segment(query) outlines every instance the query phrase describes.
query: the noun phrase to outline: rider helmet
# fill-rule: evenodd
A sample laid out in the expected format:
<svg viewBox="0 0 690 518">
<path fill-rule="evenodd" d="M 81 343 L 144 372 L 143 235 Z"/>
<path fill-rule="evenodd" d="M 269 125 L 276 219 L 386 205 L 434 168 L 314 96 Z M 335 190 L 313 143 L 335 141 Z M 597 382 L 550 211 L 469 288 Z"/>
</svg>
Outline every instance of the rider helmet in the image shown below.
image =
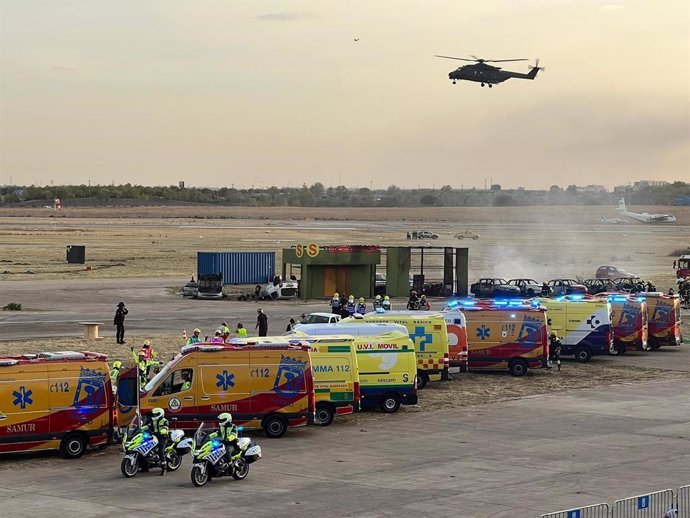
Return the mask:
<svg viewBox="0 0 690 518">
<path fill-rule="evenodd" d="M 231 414 L 226 412 L 227 413 L 221 413 L 218 417 L 218 421 L 221 426 L 225 426 L 231 423 L 232 421 L 232 416 Z"/>
<path fill-rule="evenodd" d="M 113 364 L 113 368 L 116 369 L 120 369 L 122 365 L 121 361 L 115 361 Z"/>
<path fill-rule="evenodd" d="M 155 422 L 156 421 L 163 418 L 165 414 L 164 410 L 161 407 L 157 407 L 152 409 L 152 414 L 151 412 L 152 418 Z"/>
</svg>

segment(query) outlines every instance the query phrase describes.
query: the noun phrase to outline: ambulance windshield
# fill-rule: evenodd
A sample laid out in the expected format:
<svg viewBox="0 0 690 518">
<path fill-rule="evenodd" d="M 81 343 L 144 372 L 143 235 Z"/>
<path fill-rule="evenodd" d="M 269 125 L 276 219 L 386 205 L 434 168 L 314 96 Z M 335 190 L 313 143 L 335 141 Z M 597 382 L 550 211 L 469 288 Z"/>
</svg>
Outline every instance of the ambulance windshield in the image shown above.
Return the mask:
<svg viewBox="0 0 690 518">
<path fill-rule="evenodd" d="M 170 364 L 168 364 L 155 375 L 143 388 L 146 392 L 150 391 L 156 386 L 164 379 L 167 377 L 170 372 L 171 368 Z"/>
</svg>

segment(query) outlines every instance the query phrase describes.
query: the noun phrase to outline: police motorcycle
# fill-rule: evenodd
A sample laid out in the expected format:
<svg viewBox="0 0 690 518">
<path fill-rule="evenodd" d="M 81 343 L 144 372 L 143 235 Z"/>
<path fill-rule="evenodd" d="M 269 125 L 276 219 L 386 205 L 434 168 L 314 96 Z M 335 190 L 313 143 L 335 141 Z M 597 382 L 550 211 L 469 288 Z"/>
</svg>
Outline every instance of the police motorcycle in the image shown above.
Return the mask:
<svg viewBox="0 0 690 518">
<path fill-rule="evenodd" d="M 249 475 L 249 464 L 260 459 L 262 455 L 260 446 L 254 444 L 250 438 L 240 437 L 237 440 L 238 451 L 233 454 L 229 463 L 225 458 L 226 448 L 224 443 L 214 432 L 213 425 L 202 422 L 194 435 L 192 453 L 193 451 L 193 465 L 191 473 L 191 479 L 194 486 L 199 487 L 203 486 L 212 478 L 231 476 L 236 480 L 243 480 Z M 244 429 L 241 425 L 237 427 L 238 434 Z"/>
<path fill-rule="evenodd" d="M 122 443 L 125 455 L 121 463 L 121 471 L 125 478 L 134 477 L 140 471 L 147 471 L 151 468 L 160 467 L 160 462 L 158 450 L 158 438 L 145 428 L 139 415 L 136 415 L 124 433 Z M 191 451 L 192 442 L 191 438 L 185 438 L 183 430 L 171 429 L 169 436 L 169 442 L 166 447 L 167 471 L 176 471 L 181 465 L 183 455 Z"/>
</svg>

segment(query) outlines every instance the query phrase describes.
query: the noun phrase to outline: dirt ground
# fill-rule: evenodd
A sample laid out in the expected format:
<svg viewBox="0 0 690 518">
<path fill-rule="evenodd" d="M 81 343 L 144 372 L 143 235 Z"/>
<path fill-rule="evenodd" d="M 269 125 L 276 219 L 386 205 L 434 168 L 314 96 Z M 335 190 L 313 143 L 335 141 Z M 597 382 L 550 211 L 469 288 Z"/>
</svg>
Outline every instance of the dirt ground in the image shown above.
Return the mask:
<svg viewBox="0 0 690 518">
<path fill-rule="evenodd" d="M 190 277 L 196 270 L 197 251 L 276 251 L 276 264 L 280 265 L 282 250 L 300 243 L 315 242 L 321 244 L 375 244 L 383 246 L 437 246 L 468 247 L 470 252 L 470 283 L 480 276 L 531 277 L 540 281 L 556 277 L 592 277 L 599 264 L 614 264 L 653 281 L 663 290 L 673 285 L 674 279 L 671 265 L 674 252 L 690 247 L 690 207 L 645 207 L 638 210 L 671 212 L 679 218 L 677 225 L 607 225 L 600 222 L 600 215 L 615 216 L 615 209 L 607 207 L 553 207 L 385 209 L 263 208 L 201 206 L 173 207 L 99 208 L 65 209 L 60 213 L 47 209 L 0 209 L 0 280 L 165 277 Z M 441 256 L 428 253 L 424 259 L 427 280 L 441 280 Z M 66 264 L 66 245 L 86 245 L 86 265 Z M 423 228 L 437 232 L 439 240 L 406 240 L 406 231 Z M 467 228 L 481 235 L 478 241 L 456 240 L 453 233 Z M 420 254 L 413 254 L 413 268 L 420 268 Z"/>
</svg>

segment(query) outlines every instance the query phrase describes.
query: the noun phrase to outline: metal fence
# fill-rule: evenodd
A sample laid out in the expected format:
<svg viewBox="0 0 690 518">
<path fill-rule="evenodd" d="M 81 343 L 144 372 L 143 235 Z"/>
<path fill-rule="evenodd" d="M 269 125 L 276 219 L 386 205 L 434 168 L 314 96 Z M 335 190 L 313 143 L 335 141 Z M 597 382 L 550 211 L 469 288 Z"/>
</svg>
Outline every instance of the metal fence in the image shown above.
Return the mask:
<svg viewBox="0 0 690 518">
<path fill-rule="evenodd" d="M 686 485 L 678 489 L 676 496 L 677 518 L 690 518 L 690 485 Z"/>
<path fill-rule="evenodd" d="M 659 518 L 663 518 L 668 511 L 675 508 L 674 492 L 670 489 L 668 489 L 644 495 L 639 495 L 615 501 L 612 507 L 612 518 L 635 518 L 640 517 Z"/>
<path fill-rule="evenodd" d="M 549 513 L 541 515 L 541 518 L 690 518 L 690 485 L 680 487 L 675 493 L 670 489 L 663 490 L 643 495 L 639 495 L 615 501 L 611 507 L 605 503 Z"/>
<path fill-rule="evenodd" d="M 609 518 L 610 509 L 607 503 L 602 503 L 574 509 L 560 511 L 541 515 L 541 518 Z"/>
</svg>

